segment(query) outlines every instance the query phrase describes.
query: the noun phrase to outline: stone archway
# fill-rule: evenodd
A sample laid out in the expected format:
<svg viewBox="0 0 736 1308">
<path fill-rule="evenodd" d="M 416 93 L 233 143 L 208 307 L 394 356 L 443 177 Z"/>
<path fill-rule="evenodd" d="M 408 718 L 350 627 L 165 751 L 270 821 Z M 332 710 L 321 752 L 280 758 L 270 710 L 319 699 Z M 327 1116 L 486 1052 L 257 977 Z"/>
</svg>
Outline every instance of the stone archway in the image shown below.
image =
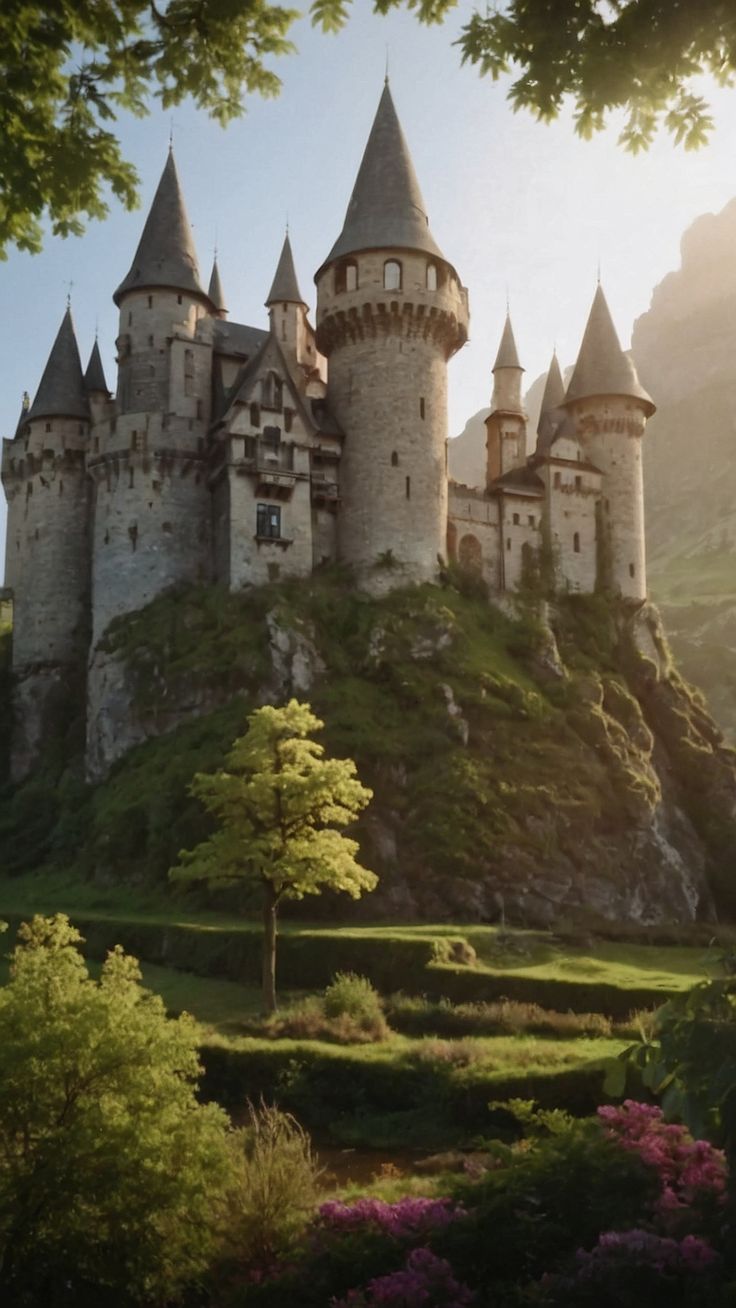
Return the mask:
<svg viewBox="0 0 736 1308">
<path fill-rule="evenodd" d="M 480 574 L 482 570 L 482 552 L 480 543 L 474 535 L 466 534 L 459 540 L 458 559 L 461 567 L 470 571 Z"/>
</svg>

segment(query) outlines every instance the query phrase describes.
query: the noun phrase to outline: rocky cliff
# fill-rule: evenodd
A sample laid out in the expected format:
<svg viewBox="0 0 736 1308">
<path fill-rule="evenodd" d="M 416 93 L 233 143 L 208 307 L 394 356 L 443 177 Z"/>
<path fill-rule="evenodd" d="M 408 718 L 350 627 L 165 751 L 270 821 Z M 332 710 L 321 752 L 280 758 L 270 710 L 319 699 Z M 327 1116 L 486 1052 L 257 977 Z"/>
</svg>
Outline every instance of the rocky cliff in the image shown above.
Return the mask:
<svg viewBox="0 0 736 1308">
<path fill-rule="evenodd" d="M 360 831 L 365 860 L 382 876 L 379 891 L 352 911 L 375 916 L 513 920 L 535 924 L 587 921 L 683 922 L 735 910 L 736 766 L 698 695 L 682 682 L 671 661 L 655 609 L 630 612 L 596 597 L 569 597 L 552 606 L 531 594 L 494 608 L 464 579 L 368 599 L 338 569 L 305 583 L 264 588 L 242 596 L 201 589 L 163 596 L 147 609 L 111 625 L 105 644 L 106 673 L 116 690 L 105 714 L 90 715 L 89 736 L 99 784 L 83 785 L 78 762 L 51 750 L 44 770 L 0 805 L 0 842 L 16 871 L 50 857 L 99 879 L 162 879 L 179 849 L 202 837 L 206 819 L 186 790 L 193 771 L 216 767 L 253 706 L 295 694 L 310 701 L 327 722 L 326 743 L 333 752 L 353 756 L 376 795 Z"/>
<path fill-rule="evenodd" d="M 645 482 L 650 584 L 684 673 L 702 686 L 718 719 L 732 739 L 736 736 L 736 309 L 736 199 L 716 215 L 701 216 L 683 236 L 680 268 L 667 276 L 654 291 L 650 308 L 635 324 L 631 344 L 640 377 L 659 407 L 648 427 L 645 443 Z"/>
</svg>

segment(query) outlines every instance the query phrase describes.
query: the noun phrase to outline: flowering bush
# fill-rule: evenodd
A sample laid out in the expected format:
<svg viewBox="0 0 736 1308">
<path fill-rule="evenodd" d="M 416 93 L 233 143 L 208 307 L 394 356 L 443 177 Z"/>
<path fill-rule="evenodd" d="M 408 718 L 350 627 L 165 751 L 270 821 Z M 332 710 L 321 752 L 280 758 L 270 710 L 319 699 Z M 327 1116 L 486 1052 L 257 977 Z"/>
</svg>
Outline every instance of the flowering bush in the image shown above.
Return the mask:
<svg viewBox="0 0 736 1308">
<path fill-rule="evenodd" d="M 462 1205 L 455 1205 L 447 1198 L 434 1199 L 421 1197 L 406 1197 L 392 1204 L 376 1198 L 365 1198 L 349 1205 L 336 1201 L 328 1201 L 319 1208 L 319 1220 L 322 1228 L 339 1233 L 359 1232 L 368 1227 L 399 1240 L 425 1238 L 432 1232 L 443 1229 L 466 1213 Z"/>
<path fill-rule="evenodd" d="M 403 1269 L 371 1280 L 365 1288 L 351 1290 L 342 1300 L 332 1300 L 332 1308 L 392 1308 L 469 1308 L 476 1298 L 468 1288 L 456 1279 L 448 1262 L 436 1256 L 427 1247 L 419 1247 L 410 1252 Z"/>
<path fill-rule="evenodd" d="M 619 1308 L 646 1303 L 652 1308 L 660 1303 L 672 1308 L 676 1305 L 707 1303 L 710 1296 L 703 1283 L 703 1275 L 714 1270 L 719 1258 L 706 1240 L 690 1235 L 679 1241 L 639 1229 L 603 1233 L 590 1251 L 579 1250 L 576 1256 L 576 1267 L 570 1274 L 545 1277 L 542 1284 L 545 1302 L 575 1308 L 590 1304 L 602 1308 L 614 1305 Z"/>
<path fill-rule="evenodd" d="M 598 1116 L 612 1136 L 618 1139 L 624 1148 L 635 1153 L 657 1172 L 662 1189 L 655 1208 L 662 1214 L 691 1206 L 709 1197 L 721 1203 L 725 1199 L 727 1171 L 725 1155 L 706 1141 L 693 1140 L 686 1127 L 665 1122 L 660 1108 L 626 1099 L 621 1107 L 605 1106 L 597 1108 Z"/>
</svg>

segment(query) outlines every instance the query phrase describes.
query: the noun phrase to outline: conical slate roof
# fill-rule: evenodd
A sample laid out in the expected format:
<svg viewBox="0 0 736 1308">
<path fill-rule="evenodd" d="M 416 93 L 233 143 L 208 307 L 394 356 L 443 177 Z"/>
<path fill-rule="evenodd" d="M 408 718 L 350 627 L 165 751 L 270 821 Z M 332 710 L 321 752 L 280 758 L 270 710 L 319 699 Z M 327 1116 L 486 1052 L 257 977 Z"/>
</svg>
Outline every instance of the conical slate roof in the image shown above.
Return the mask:
<svg viewBox="0 0 736 1308">
<path fill-rule="evenodd" d="M 556 352 L 554 351 L 552 357 L 548 372 L 540 410 L 540 416 L 537 431 L 541 432 L 545 416 L 558 409 L 565 402 L 565 388 Z"/>
<path fill-rule="evenodd" d="M 600 283 L 596 290 L 577 361 L 567 389 L 565 400 L 568 404 L 573 401 L 594 396 L 619 395 L 639 399 L 645 406 L 649 417 L 655 410 L 655 405 L 639 381 L 633 361 L 621 348 L 615 327 Z"/>
<path fill-rule="evenodd" d="M 172 151 L 170 150 L 129 272 L 115 292 L 113 299 L 117 305 L 127 291 L 149 287 L 165 287 L 205 296 L 201 285 L 196 254 Z"/>
<path fill-rule="evenodd" d="M 421 251 L 438 258 L 445 259 L 430 232 L 424 203 L 407 144 L 398 119 L 389 87 L 386 82 L 371 130 L 349 203 L 342 232 L 322 267 L 339 257 L 367 249 L 399 248 Z"/>
<path fill-rule="evenodd" d="M 213 305 L 218 312 L 226 312 L 226 308 L 219 270 L 217 258 L 215 254 L 208 290 L 208 296 Z"/>
<path fill-rule="evenodd" d="M 80 357 L 70 310 L 68 306 L 53 345 L 34 400 L 28 412 L 26 420 L 54 417 L 67 417 L 89 419 L 89 407 L 85 390 Z"/>
<path fill-rule="evenodd" d="M 289 236 L 287 231 L 271 289 L 266 302 L 266 308 L 275 303 L 290 303 L 305 304 L 299 289 Z"/>
<path fill-rule="evenodd" d="M 95 340 L 84 377 L 84 387 L 87 392 L 103 392 L 109 395 L 109 390 L 107 386 L 101 357 L 97 340 Z"/>
<path fill-rule="evenodd" d="M 505 323 L 495 363 L 492 372 L 505 368 L 513 368 L 523 371 L 519 359 L 509 313 L 507 312 Z"/>
</svg>

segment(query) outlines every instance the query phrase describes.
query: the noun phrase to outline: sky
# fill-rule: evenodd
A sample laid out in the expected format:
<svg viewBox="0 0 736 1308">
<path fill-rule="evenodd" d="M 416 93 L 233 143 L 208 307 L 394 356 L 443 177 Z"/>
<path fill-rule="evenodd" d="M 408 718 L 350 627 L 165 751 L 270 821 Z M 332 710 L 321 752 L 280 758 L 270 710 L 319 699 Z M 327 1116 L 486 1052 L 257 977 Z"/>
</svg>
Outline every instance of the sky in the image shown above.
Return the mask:
<svg viewBox="0 0 736 1308">
<path fill-rule="evenodd" d="M 355 13 L 341 34 L 326 37 L 301 19 L 293 33 L 299 53 L 273 62 L 284 84 L 278 99 L 249 99 L 246 114 L 223 130 L 189 104 L 139 120 L 121 114 L 117 126 L 126 154 L 140 174 L 142 209 L 126 213 L 113 199 L 108 220 L 90 224 L 83 238 L 48 238 L 40 256 L 14 253 L 0 267 L 0 435 L 13 435 L 24 389 L 33 397 L 71 289 L 72 310 L 85 366 L 97 329 L 109 387 L 115 386 L 114 349 L 118 317 L 111 296 L 129 268 L 166 155 L 170 131 L 203 276 L 208 279 L 215 245 L 231 319 L 266 327 L 265 301 L 288 223 L 302 294 L 314 309 L 313 275 L 337 237 L 382 88 L 387 58 L 394 101 L 411 150 L 435 239 L 470 291 L 470 341 L 449 365 L 449 432 L 456 436 L 472 414 L 489 403 L 492 368 L 508 301 L 527 384 L 545 370 L 555 343 L 563 367 L 575 360 L 599 270 L 623 346 L 628 346 L 634 319 L 648 308 L 653 287 L 679 263 L 680 236 L 699 214 L 719 211 L 736 193 L 736 91 L 708 89 L 717 127 L 706 148 L 688 153 L 663 135 L 646 154 L 631 157 L 616 144 L 616 124 L 589 142 L 576 137 L 569 112 L 549 127 L 525 113 L 513 114 L 505 98 L 509 83 L 484 80 L 469 66 L 462 67 L 454 41 L 473 8 L 472 0 L 461 0 L 445 24 L 428 28 L 404 11 L 382 18 L 371 14 L 367 0 L 354 0 Z M 4 560 L 5 504 L 0 495 L 0 574 Z"/>
</svg>

